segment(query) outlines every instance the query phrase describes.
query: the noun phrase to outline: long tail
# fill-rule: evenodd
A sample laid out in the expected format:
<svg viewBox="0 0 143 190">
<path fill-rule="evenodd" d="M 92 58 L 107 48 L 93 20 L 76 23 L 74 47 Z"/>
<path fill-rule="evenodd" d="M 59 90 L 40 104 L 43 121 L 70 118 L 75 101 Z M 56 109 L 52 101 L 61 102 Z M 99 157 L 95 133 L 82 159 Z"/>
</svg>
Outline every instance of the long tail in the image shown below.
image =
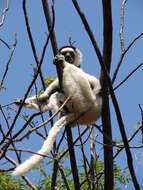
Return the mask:
<svg viewBox="0 0 143 190">
<path fill-rule="evenodd" d="M 72 114 L 68 114 L 70 115 L 64 116 L 59 120 L 54 125 L 49 132 L 48 136 L 44 143 L 42 147 L 38 152 L 39 153 L 32 156 L 23 163 L 17 166 L 13 172 L 12 175 L 15 176 L 21 176 L 23 175 L 30 170 L 35 166 L 40 163 L 44 156 L 41 156 L 43 155 L 47 156 L 50 152 L 52 148 L 53 144 L 55 141 L 57 135 L 60 131 L 62 127 L 66 124 L 70 123 L 73 119 L 73 115 Z M 41 155 L 39 155 L 40 153 Z"/>
</svg>

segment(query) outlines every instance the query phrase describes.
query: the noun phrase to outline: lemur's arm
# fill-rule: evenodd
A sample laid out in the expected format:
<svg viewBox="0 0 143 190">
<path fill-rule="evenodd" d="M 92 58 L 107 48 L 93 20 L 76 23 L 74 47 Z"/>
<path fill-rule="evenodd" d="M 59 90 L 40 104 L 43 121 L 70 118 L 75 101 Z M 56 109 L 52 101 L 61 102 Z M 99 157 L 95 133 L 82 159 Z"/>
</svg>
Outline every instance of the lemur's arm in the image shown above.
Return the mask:
<svg viewBox="0 0 143 190">
<path fill-rule="evenodd" d="M 49 100 L 49 98 L 54 92 L 59 91 L 59 83 L 58 79 L 57 79 L 53 81 L 46 89 L 43 94 L 39 95 L 41 96 L 35 95 L 31 97 L 26 99 L 24 103 L 24 107 L 37 109 L 43 111 L 41 112 L 49 110 L 48 104 Z M 22 100 L 17 99 L 16 101 L 15 99 L 15 104 L 18 105 L 20 105 L 22 101 Z"/>
</svg>

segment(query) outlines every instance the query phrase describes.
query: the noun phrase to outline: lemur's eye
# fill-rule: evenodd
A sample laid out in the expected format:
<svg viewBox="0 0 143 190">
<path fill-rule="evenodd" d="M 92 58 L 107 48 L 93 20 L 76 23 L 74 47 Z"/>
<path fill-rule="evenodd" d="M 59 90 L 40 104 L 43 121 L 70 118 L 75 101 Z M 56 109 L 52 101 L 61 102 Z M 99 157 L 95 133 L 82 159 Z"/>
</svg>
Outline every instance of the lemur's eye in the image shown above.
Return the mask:
<svg viewBox="0 0 143 190">
<path fill-rule="evenodd" d="M 68 51 L 66 52 L 62 52 L 62 55 L 64 55 L 65 59 L 68 63 L 73 63 L 74 61 L 75 56 L 73 52 Z"/>
</svg>

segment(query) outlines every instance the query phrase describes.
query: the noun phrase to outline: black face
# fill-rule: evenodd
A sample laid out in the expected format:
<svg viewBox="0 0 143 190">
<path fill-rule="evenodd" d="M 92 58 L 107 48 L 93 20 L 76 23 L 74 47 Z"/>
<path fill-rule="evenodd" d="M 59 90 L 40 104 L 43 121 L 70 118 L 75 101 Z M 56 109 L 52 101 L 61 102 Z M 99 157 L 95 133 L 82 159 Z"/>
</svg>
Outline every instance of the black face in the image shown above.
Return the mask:
<svg viewBox="0 0 143 190">
<path fill-rule="evenodd" d="M 75 58 L 75 54 L 71 51 L 64 51 L 66 52 L 61 52 L 61 53 L 65 58 L 65 59 L 67 62 L 72 64 L 73 63 Z"/>
</svg>

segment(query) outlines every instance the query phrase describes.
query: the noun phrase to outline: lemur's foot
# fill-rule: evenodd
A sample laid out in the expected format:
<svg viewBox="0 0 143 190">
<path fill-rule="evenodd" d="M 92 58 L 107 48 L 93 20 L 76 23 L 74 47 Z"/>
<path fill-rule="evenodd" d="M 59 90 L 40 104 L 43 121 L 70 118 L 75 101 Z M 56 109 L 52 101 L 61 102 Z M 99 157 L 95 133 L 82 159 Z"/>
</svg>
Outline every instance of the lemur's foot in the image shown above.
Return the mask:
<svg viewBox="0 0 143 190">
<path fill-rule="evenodd" d="M 15 99 L 14 102 L 17 106 L 20 106 L 22 104 L 23 100 L 21 99 Z M 25 105 L 23 106 L 27 105 L 25 101 L 23 105 Z"/>
</svg>

